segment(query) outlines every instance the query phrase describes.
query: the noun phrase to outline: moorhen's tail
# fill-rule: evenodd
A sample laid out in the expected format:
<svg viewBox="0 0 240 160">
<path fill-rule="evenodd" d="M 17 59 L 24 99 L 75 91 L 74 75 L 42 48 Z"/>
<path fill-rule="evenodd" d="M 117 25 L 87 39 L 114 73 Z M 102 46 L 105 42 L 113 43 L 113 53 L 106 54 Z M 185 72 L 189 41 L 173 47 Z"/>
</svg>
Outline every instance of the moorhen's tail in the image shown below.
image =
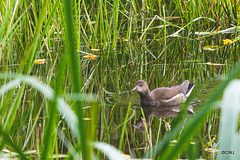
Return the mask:
<svg viewBox="0 0 240 160">
<path fill-rule="evenodd" d="M 193 84 L 189 84 L 187 91 L 185 96 L 188 97 L 189 97 L 189 96 L 191 93 L 195 85 L 195 83 L 191 83 Z"/>
<path fill-rule="evenodd" d="M 187 94 L 189 84 L 189 80 L 185 80 L 181 85 L 181 86 L 186 92 Z"/>
</svg>

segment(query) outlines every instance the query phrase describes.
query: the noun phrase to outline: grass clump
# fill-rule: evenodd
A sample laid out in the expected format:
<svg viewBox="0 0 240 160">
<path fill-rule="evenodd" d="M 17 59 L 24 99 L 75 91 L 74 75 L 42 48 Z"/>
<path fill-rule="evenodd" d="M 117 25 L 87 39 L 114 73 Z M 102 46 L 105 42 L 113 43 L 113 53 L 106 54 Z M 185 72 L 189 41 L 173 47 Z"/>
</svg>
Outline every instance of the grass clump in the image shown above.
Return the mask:
<svg viewBox="0 0 240 160">
<path fill-rule="evenodd" d="M 213 148 L 219 143 L 218 124 L 221 117 L 215 107 L 228 83 L 234 78 L 238 78 L 239 68 L 239 2 L 235 0 L 231 1 L 175 1 L 104 1 L 67 1 L 51 0 L 44 1 L 2 0 L 0 4 L 0 93 L 1 97 L 0 106 L 0 142 L 1 157 L 16 157 L 25 159 L 34 158 L 44 159 L 53 158 L 72 158 L 93 159 L 97 157 L 101 159 L 106 158 L 104 152 L 109 159 L 116 154 L 123 159 L 122 153 L 128 154 L 132 157 L 144 157 L 163 159 L 186 158 L 216 158 L 216 156 L 206 151 L 206 146 Z M 198 100 L 197 93 L 209 94 L 204 91 L 205 83 L 209 82 L 208 87 L 216 82 L 220 84 L 206 103 L 200 103 L 199 109 L 193 117 L 182 118 L 152 119 L 152 124 L 147 133 L 138 133 L 131 126 L 135 122 L 140 111 L 130 107 L 134 99 L 130 92 L 137 79 L 143 79 L 153 86 L 170 86 L 187 79 L 198 84 L 194 98 Z M 162 126 L 164 122 L 172 126 L 171 132 Z"/>
</svg>

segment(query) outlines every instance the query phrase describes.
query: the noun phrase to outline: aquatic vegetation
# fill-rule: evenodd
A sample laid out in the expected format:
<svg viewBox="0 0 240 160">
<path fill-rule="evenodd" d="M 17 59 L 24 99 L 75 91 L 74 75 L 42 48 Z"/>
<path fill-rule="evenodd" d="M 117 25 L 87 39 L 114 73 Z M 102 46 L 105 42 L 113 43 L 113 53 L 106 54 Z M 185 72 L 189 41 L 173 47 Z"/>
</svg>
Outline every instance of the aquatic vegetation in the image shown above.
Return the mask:
<svg viewBox="0 0 240 160">
<path fill-rule="evenodd" d="M 38 59 L 33 61 L 35 62 L 33 63 L 38 64 L 44 64 L 46 61 L 46 59 Z"/>
<path fill-rule="evenodd" d="M 91 60 L 95 60 L 97 57 L 96 55 L 92 55 L 88 54 L 88 55 L 83 56 L 83 58 L 87 58 Z"/>
<path fill-rule="evenodd" d="M 229 39 L 224 39 L 223 42 L 224 45 L 229 44 L 233 41 Z"/>
<path fill-rule="evenodd" d="M 221 117 L 218 105 L 225 88 L 232 79 L 239 78 L 239 1 L 208 1 L 204 0 L 196 1 L 145 1 L 109 1 L 101 0 L 86 1 L 48 0 L 44 1 L 2 0 L 0 4 L 0 99 L 0 158 L 44 159 L 53 158 L 86 159 L 105 159 L 116 156 L 120 159 L 126 159 L 124 153 L 133 158 L 140 158 L 145 157 L 163 159 L 186 158 L 192 159 L 201 158 L 209 158 L 216 159 L 219 155 L 219 124 Z M 138 79 L 144 80 L 154 88 L 162 86 L 172 86 L 180 83 L 186 79 L 197 84 L 193 91 L 176 118 L 149 118 L 145 133 L 139 133 L 133 127 L 142 113 L 145 120 L 143 110 L 134 108 L 133 104 L 138 104 L 138 100 L 131 91 Z M 195 115 L 187 115 L 188 105 L 192 105 Z"/>
</svg>

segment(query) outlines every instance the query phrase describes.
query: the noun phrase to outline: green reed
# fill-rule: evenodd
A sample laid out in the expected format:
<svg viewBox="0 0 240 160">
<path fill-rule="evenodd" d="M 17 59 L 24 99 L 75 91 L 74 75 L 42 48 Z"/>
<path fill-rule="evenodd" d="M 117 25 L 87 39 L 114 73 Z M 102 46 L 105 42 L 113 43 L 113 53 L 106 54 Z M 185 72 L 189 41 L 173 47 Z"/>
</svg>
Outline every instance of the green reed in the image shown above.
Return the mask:
<svg viewBox="0 0 240 160">
<path fill-rule="evenodd" d="M 129 153 L 133 157 L 143 157 L 149 150 L 150 158 L 161 154 L 161 158 L 184 157 L 200 157 L 200 152 L 208 142 L 212 140 L 211 135 L 216 135 L 214 142 L 219 142 L 217 129 L 219 116 L 218 111 L 209 110 L 204 113 L 202 108 L 194 117 L 186 119 L 190 121 L 182 124 L 177 118 L 164 119 L 172 126 L 172 132 L 167 131 L 163 125 L 164 121 L 153 118 L 153 124 L 149 129 L 148 133 L 138 133 L 131 126 L 140 115 L 132 109 L 121 109 L 132 102 L 130 98 L 123 99 L 121 105 L 115 101 L 125 95 L 129 96 L 133 95 L 128 91 L 132 89 L 137 79 L 144 79 L 153 87 L 174 85 L 186 79 L 201 84 L 215 79 L 219 80 L 229 73 L 239 60 L 238 54 L 239 30 L 234 30 L 230 33 L 218 33 L 205 35 L 195 34 L 195 32 L 206 32 L 222 30 L 235 26 L 239 27 L 239 17 L 238 4 L 237 0 L 212 1 L 181 1 L 177 0 L 171 1 L 104 1 L 72 1 L 72 6 L 68 6 L 68 3 L 62 3 L 58 0 L 46 1 L 23 1 L 3 0 L 0 4 L 0 70 L 2 74 L 0 82 L 1 86 L 7 85 L 8 90 L 1 92 L 0 113 L 1 144 L 0 149 L 6 148 L 19 154 L 21 158 L 51 158 L 64 155 L 75 159 L 80 155 L 85 159 L 92 159 L 95 153 L 100 158 L 106 157 L 101 152 L 92 150 L 91 141 L 105 142 L 113 145 L 125 153 Z M 11 77 L 12 72 L 22 74 L 26 77 L 31 75 L 54 89 L 53 100 L 44 94 L 47 90 L 42 92 L 26 80 L 19 82 L 19 76 Z M 57 100 L 63 97 L 74 112 L 68 110 L 63 113 L 68 113 L 77 118 L 75 129 L 71 127 L 71 119 L 63 119 L 63 114 Z M 90 102 L 85 98 L 95 93 L 98 100 L 97 104 Z M 90 60 L 82 57 L 87 54 L 93 54 L 97 56 L 96 60 Z M 223 45 L 223 38 L 235 40 L 234 44 Z M 216 45 L 217 49 L 213 51 L 203 49 L 203 46 Z M 45 64 L 34 64 L 34 59 L 47 59 Z M 174 147 L 167 146 L 172 139 L 178 140 Z M 156 144 L 160 147 L 153 153 L 150 148 Z M 187 135 L 189 126 L 194 126 L 189 137 Z M 28 150 L 32 151 L 37 150 L 37 154 L 26 154 Z M 226 84 L 220 90 L 213 92 L 220 95 Z M 199 145 L 187 144 L 191 141 L 196 141 Z M 202 151 L 202 156 L 207 157 L 207 153 Z M 171 138 L 172 133 L 180 135 Z M 113 137 L 120 140 L 113 143 Z M 91 118 L 89 122 L 82 118 Z M 215 63 L 220 65 L 213 65 L 207 62 Z M 202 89 L 196 87 L 196 92 Z M 75 97 L 74 93 L 81 93 Z M 110 104 L 106 99 L 113 102 Z"/>
</svg>

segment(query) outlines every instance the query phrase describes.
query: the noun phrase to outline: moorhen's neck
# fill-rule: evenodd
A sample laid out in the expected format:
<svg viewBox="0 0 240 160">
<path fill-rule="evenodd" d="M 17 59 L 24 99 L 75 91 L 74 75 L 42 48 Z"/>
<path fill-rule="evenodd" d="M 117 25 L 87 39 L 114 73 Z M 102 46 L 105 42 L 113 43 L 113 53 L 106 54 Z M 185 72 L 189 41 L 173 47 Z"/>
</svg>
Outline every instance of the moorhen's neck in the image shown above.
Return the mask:
<svg viewBox="0 0 240 160">
<path fill-rule="evenodd" d="M 146 95 L 146 97 L 150 96 L 151 92 L 150 94 L 150 91 L 148 87 L 141 92 L 139 92 L 139 93 L 141 97 L 145 97 Z"/>
<path fill-rule="evenodd" d="M 147 88 L 148 89 L 143 92 L 139 92 L 141 101 L 142 106 L 143 105 L 147 105 L 146 102 L 148 102 L 152 101 L 152 97 L 149 89 Z"/>
</svg>

